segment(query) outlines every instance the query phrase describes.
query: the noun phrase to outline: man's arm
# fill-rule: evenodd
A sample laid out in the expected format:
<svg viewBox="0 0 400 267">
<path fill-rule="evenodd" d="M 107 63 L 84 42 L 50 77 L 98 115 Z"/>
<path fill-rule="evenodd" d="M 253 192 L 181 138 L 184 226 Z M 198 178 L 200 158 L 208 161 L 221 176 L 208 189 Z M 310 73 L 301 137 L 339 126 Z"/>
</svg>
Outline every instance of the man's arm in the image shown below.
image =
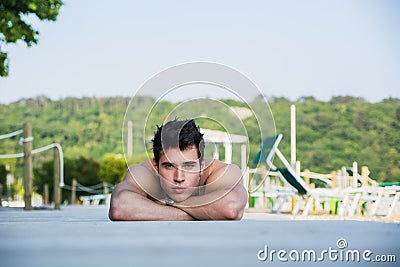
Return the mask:
<svg viewBox="0 0 400 267">
<path fill-rule="evenodd" d="M 193 196 L 181 203 L 177 204 L 179 208 L 191 215 L 193 217 L 199 220 L 239 220 L 242 218 L 247 201 L 247 191 L 243 184 L 242 171 L 235 165 L 225 165 L 210 175 L 207 181 L 205 194 L 200 196 Z"/>
<path fill-rule="evenodd" d="M 149 170 L 140 165 L 136 165 L 129 170 L 128 170 L 125 176 L 124 181 L 117 185 L 112 194 L 109 214 L 109 218 L 114 221 L 131 220 L 131 221 L 148 220 L 193 220 L 193 218 L 184 211 L 180 209 L 162 204 L 157 203 L 147 197 L 147 193 L 141 187 L 142 186 L 154 193 L 155 188 L 159 188 L 159 186 L 154 178 Z M 140 179 L 140 187 L 132 175 L 135 175 L 135 179 Z"/>
</svg>

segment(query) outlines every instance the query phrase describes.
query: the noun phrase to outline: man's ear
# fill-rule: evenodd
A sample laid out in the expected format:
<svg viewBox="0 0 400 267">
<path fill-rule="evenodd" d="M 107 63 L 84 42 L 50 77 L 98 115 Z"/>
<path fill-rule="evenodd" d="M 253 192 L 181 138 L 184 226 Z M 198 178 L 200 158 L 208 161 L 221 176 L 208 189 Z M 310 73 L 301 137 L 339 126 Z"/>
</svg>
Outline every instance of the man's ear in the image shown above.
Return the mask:
<svg viewBox="0 0 400 267">
<path fill-rule="evenodd" d="M 158 165 L 155 160 L 155 158 L 152 158 L 151 162 L 153 166 L 153 168 L 157 171 L 155 172 L 159 172 Z"/>
</svg>

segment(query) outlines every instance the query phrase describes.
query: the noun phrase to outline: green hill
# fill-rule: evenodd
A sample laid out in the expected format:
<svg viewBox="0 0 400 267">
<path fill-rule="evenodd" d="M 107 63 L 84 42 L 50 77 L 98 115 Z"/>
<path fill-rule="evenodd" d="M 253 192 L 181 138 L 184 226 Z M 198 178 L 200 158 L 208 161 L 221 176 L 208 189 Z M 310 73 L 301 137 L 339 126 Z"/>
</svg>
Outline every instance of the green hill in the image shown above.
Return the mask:
<svg viewBox="0 0 400 267">
<path fill-rule="evenodd" d="M 380 181 L 400 181 L 400 99 L 387 99 L 377 103 L 368 103 L 362 99 L 345 96 L 332 98 L 329 102 L 319 101 L 311 97 L 304 97 L 295 102 L 291 102 L 283 98 L 272 98 L 270 103 L 278 133 L 283 133 L 284 137 L 280 147 L 289 160 L 290 105 L 295 103 L 297 112 L 297 158 L 301 161 L 302 167 L 318 172 L 327 173 L 345 166 L 350 166 L 355 161 L 370 168 L 371 176 Z M 35 139 L 33 145 L 34 149 L 56 141 L 62 144 L 66 158 L 73 159 L 83 157 L 99 162 L 106 153 L 123 154 L 121 139 L 122 126 L 126 109 L 130 99 L 125 97 L 103 98 L 67 98 L 55 101 L 45 97 L 39 97 L 32 99 L 25 99 L 9 104 L 0 104 L 0 135 L 21 129 L 24 122 L 31 122 Z M 154 125 L 161 123 L 170 111 L 180 103 L 160 102 L 157 114 L 150 116 L 146 132 L 151 134 L 155 129 Z M 138 120 L 144 120 L 154 100 L 148 96 L 135 99 L 135 115 Z M 17 153 L 22 152 L 22 147 L 18 145 L 18 138 L 0 140 L 0 154 Z M 255 120 L 245 118 L 244 123 L 247 129 L 250 140 L 256 140 L 259 134 L 252 129 L 256 129 Z M 51 158 L 51 153 L 45 153 L 35 156 L 35 165 Z M 194 110 L 212 110 L 218 115 L 218 107 L 204 107 L 199 104 Z M 219 128 L 214 124 L 203 120 L 199 126 L 209 128 Z M 233 100 L 225 100 L 224 103 L 234 107 L 244 105 Z M 134 133 L 134 148 L 143 144 L 136 133 Z M 250 158 L 253 158 L 257 151 L 257 147 L 252 147 Z M 0 160 L 0 165 L 4 165 L 5 160 Z M 239 156 L 234 155 L 234 161 Z M 234 123 L 229 127 L 236 127 Z"/>
</svg>

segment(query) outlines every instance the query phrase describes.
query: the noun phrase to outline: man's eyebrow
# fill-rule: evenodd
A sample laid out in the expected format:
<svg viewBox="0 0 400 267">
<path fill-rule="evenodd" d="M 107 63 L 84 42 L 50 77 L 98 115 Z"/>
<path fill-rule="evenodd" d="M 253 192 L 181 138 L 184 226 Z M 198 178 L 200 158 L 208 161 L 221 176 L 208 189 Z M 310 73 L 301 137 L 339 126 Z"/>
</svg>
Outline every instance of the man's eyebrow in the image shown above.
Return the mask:
<svg viewBox="0 0 400 267">
<path fill-rule="evenodd" d="M 161 165 L 175 165 L 173 163 L 166 161 L 164 162 L 162 162 Z"/>
<path fill-rule="evenodd" d="M 187 165 L 190 164 L 197 164 L 197 161 L 186 161 L 188 162 L 184 162 L 182 163 Z"/>
<path fill-rule="evenodd" d="M 197 161 L 188 161 L 181 163 L 184 165 L 188 165 L 197 164 Z M 161 165 L 174 165 L 175 167 L 175 164 L 171 162 L 167 161 L 163 162 L 161 162 Z"/>
</svg>

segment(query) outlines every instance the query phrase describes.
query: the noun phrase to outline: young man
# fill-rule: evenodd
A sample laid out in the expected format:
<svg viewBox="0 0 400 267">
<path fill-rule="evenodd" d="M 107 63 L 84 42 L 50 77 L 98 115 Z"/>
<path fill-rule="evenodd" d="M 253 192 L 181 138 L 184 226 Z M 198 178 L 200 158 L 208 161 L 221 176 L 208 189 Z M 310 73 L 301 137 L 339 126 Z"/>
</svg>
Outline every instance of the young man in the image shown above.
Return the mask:
<svg viewBox="0 0 400 267">
<path fill-rule="evenodd" d="M 247 192 L 243 185 L 242 172 L 236 165 L 223 163 L 214 159 L 204 159 L 204 143 L 203 136 L 193 120 L 173 120 L 158 128 L 153 140 L 153 148 L 154 158 L 133 166 L 129 168 L 123 181 L 115 187 L 111 200 L 109 215 L 110 220 L 238 220 L 242 218 L 247 199 Z"/>
</svg>

